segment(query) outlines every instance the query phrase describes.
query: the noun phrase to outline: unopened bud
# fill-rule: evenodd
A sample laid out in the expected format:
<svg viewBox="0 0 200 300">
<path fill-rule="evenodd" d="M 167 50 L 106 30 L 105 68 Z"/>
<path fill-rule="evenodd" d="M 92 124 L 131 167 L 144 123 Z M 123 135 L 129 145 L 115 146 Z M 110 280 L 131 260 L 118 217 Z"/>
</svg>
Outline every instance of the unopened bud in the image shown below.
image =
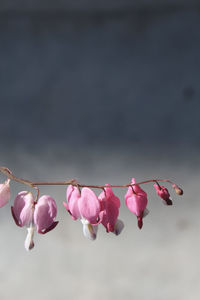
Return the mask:
<svg viewBox="0 0 200 300">
<path fill-rule="evenodd" d="M 183 195 L 183 190 L 175 184 L 172 185 L 172 186 L 175 190 L 176 194 L 181 195 Z"/>
</svg>

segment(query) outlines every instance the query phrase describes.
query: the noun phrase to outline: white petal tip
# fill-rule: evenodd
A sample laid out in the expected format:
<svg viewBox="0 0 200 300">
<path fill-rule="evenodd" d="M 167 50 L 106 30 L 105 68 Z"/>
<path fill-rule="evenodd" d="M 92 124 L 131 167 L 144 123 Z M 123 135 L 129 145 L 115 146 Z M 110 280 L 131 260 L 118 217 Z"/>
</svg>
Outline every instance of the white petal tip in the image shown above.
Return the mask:
<svg viewBox="0 0 200 300">
<path fill-rule="evenodd" d="M 120 220 L 118 219 L 115 225 L 114 233 L 115 235 L 119 235 L 122 231 L 124 227 L 124 223 Z"/>
<path fill-rule="evenodd" d="M 33 240 L 30 244 L 26 244 L 25 242 L 25 249 L 28 251 L 32 250 L 34 247 L 34 243 Z"/>
<path fill-rule="evenodd" d="M 98 230 L 97 226 L 93 226 L 90 224 L 83 224 L 83 233 L 85 237 L 93 241 L 96 239 L 97 235 L 97 230 Z"/>
<path fill-rule="evenodd" d="M 27 235 L 24 245 L 26 250 L 29 251 L 34 248 L 33 235 L 34 237 L 34 227 L 31 227 L 27 228 L 28 233 L 27 234 Z"/>
</svg>

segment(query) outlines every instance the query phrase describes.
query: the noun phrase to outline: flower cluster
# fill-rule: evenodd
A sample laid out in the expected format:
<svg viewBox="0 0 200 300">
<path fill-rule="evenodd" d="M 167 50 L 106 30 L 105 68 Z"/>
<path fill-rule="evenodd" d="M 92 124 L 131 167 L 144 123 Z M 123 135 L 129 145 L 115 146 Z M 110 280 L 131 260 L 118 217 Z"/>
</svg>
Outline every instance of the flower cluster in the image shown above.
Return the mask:
<svg viewBox="0 0 200 300">
<path fill-rule="evenodd" d="M 83 225 L 83 234 L 87 237 L 92 240 L 96 239 L 97 229 L 99 224 L 101 224 L 105 227 L 107 232 L 111 232 L 117 235 L 121 232 L 124 226 L 122 221 L 118 220 L 120 201 L 118 197 L 114 195 L 112 189 L 108 184 L 101 194 L 97 197 L 95 193 L 89 188 L 85 187 L 80 191 L 78 187 L 70 185 L 67 189 L 67 195 L 66 200 L 68 201 L 63 203 L 66 209 L 74 220 L 80 219 Z"/>
<path fill-rule="evenodd" d="M 106 233 L 110 232 L 119 235 L 123 229 L 124 225 L 122 221 L 117 217 L 119 216 L 120 200 L 114 193 L 111 185 L 107 184 L 103 186 L 91 186 L 94 188 L 102 189 L 102 192 L 97 196 L 89 186 L 78 184 L 74 179 L 69 182 L 55 183 L 35 183 L 15 177 L 9 170 L 0 166 L 0 171 L 10 177 L 2 184 L 0 184 L 0 208 L 9 202 L 10 196 L 10 179 L 23 183 L 37 190 L 37 195 L 35 198 L 31 192 L 25 191 L 18 193 L 14 200 L 14 204 L 11 208 L 13 218 L 17 226 L 22 227 L 26 227 L 28 232 L 25 241 L 25 250 L 31 250 L 34 246 L 33 238 L 35 230 L 40 234 L 44 234 L 50 231 L 56 227 L 58 223 L 56 220 L 57 210 L 57 206 L 55 201 L 51 196 L 47 195 L 39 196 L 39 190 L 37 185 L 65 184 L 68 185 L 66 193 L 66 201 L 63 202 L 65 208 L 71 216 L 73 220 L 79 219 L 83 226 L 83 235 L 91 240 L 96 240 L 98 227 L 101 223 L 105 227 Z M 142 189 L 140 185 L 145 183 L 152 182 L 157 194 L 163 201 L 167 205 L 172 205 L 169 192 L 166 187 L 161 186 L 156 179 L 149 180 L 139 183 L 133 178 L 130 184 L 113 187 L 127 187 L 128 189 L 125 195 L 125 203 L 128 208 L 137 218 L 138 227 L 141 229 L 143 225 L 143 218 L 148 214 L 147 203 L 148 205 L 147 193 Z M 184 192 L 175 184 L 168 180 L 159 180 L 171 183 L 173 188 L 179 196 Z"/>
</svg>

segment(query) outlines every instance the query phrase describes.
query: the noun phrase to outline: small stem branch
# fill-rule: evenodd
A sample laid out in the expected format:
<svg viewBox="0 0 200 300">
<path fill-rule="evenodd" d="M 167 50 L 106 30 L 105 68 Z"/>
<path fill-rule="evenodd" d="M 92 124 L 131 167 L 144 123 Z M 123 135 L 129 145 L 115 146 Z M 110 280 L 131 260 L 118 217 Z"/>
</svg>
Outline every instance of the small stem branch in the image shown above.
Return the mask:
<svg viewBox="0 0 200 300">
<path fill-rule="evenodd" d="M 34 186 L 31 181 L 19 178 L 13 175 L 11 171 L 8 168 L 4 167 L 0 167 L 0 172 L 7 176 L 10 179 L 23 184 L 27 185 L 31 187 L 35 187 Z"/>
<path fill-rule="evenodd" d="M 161 182 L 167 182 L 171 184 L 173 184 L 173 182 L 167 179 L 151 179 L 149 180 L 143 181 L 132 184 L 132 183 L 120 185 L 109 185 L 110 187 L 115 188 L 124 188 L 136 185 L 141 185 L 147 183 L 160 181 Z M 109 186 L 107 185 L 90 185 L 82 184 L 78 183 L 79 187 L 83 187 L 94 188 L 103 189 Z M 77 184 L 73 184 L 71 183 L 69 184 L 75 185 Z"/>
<path fill-rule="evenodd" d="M 57 186 L 62 185 L 64 186 L 71 185 L 75 186 L 92 188 L 97 189 L 105 189 L 108 185 L 93 185 L 82 184 L 78 183 L 75 179 L 73 179 L 66 181 L 58 181 L 48 182 L 44 181 L 38 182 L 30 181 L 25 179 L 19 178 L 13 175 L 12 173 L 8 168 L 4 167 L 0 167 L 0 172 L 7 176 L 10 179 L 23 184 L 31 187 L 36 189 L 37 195 L 37 199 L 39 194 L 39 190 L 38 186 Z M 124 188 L 132 186 L 132 187 L 137 184 L 140 185 L 152 182 L 166 182 L 172 184 L 174 184 L 171 180 L 167 179 L 160 179 L 156 178 L 158 179 L 152 179 L 139 182 L 132 184 L 132 183 L 120 185 L 110 185 L 108 186 L 115 188 Z"/>
<path fill-rule="evenodd" d="M 40 186 L 44 185 L 47 186 L 51 186 L 51 185 L 53 186 L 58 185 L 56 186 L 63 185 L 76 185 L 78 184 L 73 181 L 75 180 L 69 180 L 69 181 L 53 182 L 31 182 L 33 186 Z"/>
</svg>

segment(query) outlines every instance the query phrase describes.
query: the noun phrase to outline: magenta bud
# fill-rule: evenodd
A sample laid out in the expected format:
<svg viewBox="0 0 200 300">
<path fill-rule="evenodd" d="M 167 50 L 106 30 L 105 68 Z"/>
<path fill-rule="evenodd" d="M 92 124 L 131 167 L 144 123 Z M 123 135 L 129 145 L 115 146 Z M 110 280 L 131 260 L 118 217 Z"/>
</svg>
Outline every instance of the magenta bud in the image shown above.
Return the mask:
<svg viewBox="0 0 200 300">
<path fill-rule="evenodd" d="M 2 184 L 0 184 L 0 207 L 2 207 L 7 204 L 10 199 L 10 187 L 9 182 L 10 184 L 10 179 L 8 179 Z"/>
</svg>

